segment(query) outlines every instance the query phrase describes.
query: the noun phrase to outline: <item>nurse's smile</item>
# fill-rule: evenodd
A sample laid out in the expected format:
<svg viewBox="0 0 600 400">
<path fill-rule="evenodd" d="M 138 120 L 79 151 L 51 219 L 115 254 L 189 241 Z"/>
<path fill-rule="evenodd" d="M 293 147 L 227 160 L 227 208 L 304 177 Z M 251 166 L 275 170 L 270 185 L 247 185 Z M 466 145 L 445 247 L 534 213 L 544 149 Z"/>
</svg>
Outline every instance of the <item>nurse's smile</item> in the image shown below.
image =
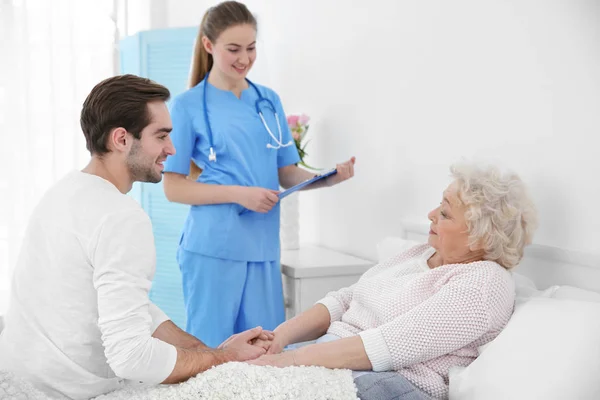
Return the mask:
<svg viewBox="0 0 600 400">
<path fill-rule="evenodd" d="M 247 71 L 248 67 L 246 66 L 241 67 L 237 66 L 234 65 L 233 67 L 236 72 L 241 73 L 245 73 Z"/>
</svg>

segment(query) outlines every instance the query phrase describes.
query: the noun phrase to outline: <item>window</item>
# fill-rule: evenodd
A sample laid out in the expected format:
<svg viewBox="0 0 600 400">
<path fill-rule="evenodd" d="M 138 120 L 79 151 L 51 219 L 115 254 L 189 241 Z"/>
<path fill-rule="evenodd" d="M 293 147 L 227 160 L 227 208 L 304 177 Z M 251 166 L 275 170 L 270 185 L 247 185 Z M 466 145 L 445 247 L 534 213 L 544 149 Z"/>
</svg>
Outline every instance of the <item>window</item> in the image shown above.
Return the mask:
<svg viewBox="0 0 600 400">
<path fill-rule="evenodd" d="M 3 144 L 0 149 L 0 315 L 5 311 L 10 273 L 16 262 L 19 249 L 30 213 L 48 188 L 71 170 L 84 167 L 89 158 L 79 124 L 79 114 L 82 102 L 95 84 L 115 73 L 115 43 L 116 33 L 112 0 L 49 1 L 45 0 L 0 0 L 0 53 L 3 57 L 0 67 L 0 129 Z"/>
</svg>

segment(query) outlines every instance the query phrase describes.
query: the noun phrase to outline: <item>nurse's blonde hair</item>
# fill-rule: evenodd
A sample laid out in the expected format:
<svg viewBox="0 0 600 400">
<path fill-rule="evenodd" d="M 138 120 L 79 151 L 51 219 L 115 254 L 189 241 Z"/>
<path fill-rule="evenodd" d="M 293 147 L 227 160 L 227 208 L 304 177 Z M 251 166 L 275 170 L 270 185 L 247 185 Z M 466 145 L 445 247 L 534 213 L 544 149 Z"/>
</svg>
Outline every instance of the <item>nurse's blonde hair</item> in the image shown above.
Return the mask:
<svg viewBox="0 0 600 400">
<path fill-rule="evenodd" d="M 207 52 L 202 42 L 202 38 L 206 37 L 214 44 L 222 32 L 231 27 L 241 25 L 252 25 L 256 31 L 257 25 L 256 19 L 244 4 L 236 1 L 226 1 L 208 9 L 205 13 L 201 23 L 195 43 L 189 79 L 189 87 L 193 87 L 200 83 L 212 68 L 213 64 L 213 56 Z"/>
<path fill-rule="evenodd" d="M 226 1 L 208 9 L 205 13 L 201 23 L 195 43 L 191 66 L 190 70 L 189 83 L 190 88 L 195 86 L 202 81 L 211 69 L 213 65 L 213 56 L 207 52 L 202 42 L 202 38 L 206 37 L 214 44 L 222 32 L 231 27 L 235 26 L 248 24 L 253 26 L 256 31 L 257 25 L 256 19 L 244 4 L 236 1 Z M 202 171 L 193 161 L 191 161 L 189 178 L 196 180 Z"/>
</svg>

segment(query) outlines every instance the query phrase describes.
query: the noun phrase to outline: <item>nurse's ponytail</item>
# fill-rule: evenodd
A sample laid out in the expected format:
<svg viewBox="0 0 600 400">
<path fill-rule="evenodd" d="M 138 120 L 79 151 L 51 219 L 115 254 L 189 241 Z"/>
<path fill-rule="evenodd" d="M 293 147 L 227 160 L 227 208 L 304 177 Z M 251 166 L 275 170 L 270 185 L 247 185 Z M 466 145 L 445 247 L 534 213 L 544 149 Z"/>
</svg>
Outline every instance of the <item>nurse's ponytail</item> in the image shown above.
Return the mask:
<svg viewBox="0 0 600 400">
<path fill-rule="evenodd" d="M 204 34 L 206 23 L 210 10 L 207 10 L 204 14 L 195 43 L 194 48 L 191 67 L 189 85 L 190 88 L 195 86 L 204 79 L 205 76 L 211 68 L 213 63 L 212 55 L 207 52 L 202 42 L 202 37 Z"/>
<path fill-rule="evenodd" d="M 234 1 L 225 1 L 207 10 L 202 20 L 196 40 L 193 54 L 189 80 L 189 87 L 194 87 L 203 80 L 213 66 L 213 56 L 207 52 L 202 42 L 202 37 L 206 36 L 214 44 L 221 33 L 230 27 L 238 25 L 251 24 L 256 30 L 257 26 L 256 19 L 244 4 Z"/>
</svg>

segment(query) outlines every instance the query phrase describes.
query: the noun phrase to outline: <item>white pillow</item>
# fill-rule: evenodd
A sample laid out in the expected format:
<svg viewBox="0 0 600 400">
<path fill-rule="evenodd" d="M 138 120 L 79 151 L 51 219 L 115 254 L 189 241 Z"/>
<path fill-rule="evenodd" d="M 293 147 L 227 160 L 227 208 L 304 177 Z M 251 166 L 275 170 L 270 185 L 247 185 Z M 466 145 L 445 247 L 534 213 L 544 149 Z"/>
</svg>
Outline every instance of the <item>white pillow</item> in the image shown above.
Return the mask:
<svg viewBox="0 0 600 400">
<path fill-rule="evenodd" d="M 516 299 L 516 303 L 517 305 L 526 301 L 534 297 L 551 297 L 551 295 L 555 289 L 555 287 L 548 289 L 543 291 L 538 289 L 533 281 L 529 278 L 523 275 L 513 272 L 512 275 L 515 283 Z"/>
<path fill-rule="evenodd" d="M 558 286 L 553 292 L 551 296 L 552 298 L 561 299 L 568 299 L 575 300 L 596 302 L 600 302 L 600 293 L 571 286 L 565 285 L 561 286 Z"/>
<path fill-rule="evenodd" d="M 517 306 L 514 314 L 504 330 L 468 368 L 455 368 L 450 371 L 450 400 L 538 400 L 562 400 L 566 399 L 589 400 L 600 400 L 600 308 L 600 304 L 594 302 L 534 297 L 528 301 Z"/>
<path fill-rule="evenodd" d="M 539 290 L 531 279 L 523 275 L 512 272 L 513 277 L 515 284 L 515 290 L 516 294 L 515 303 L 517 307 L 533 298 L 540 297 L 550 298 L 558 286 L 554 286 L 544 290 Z M 488 342 L 478 348 L 479 355 L 493 342 Z"/>
</svg>

